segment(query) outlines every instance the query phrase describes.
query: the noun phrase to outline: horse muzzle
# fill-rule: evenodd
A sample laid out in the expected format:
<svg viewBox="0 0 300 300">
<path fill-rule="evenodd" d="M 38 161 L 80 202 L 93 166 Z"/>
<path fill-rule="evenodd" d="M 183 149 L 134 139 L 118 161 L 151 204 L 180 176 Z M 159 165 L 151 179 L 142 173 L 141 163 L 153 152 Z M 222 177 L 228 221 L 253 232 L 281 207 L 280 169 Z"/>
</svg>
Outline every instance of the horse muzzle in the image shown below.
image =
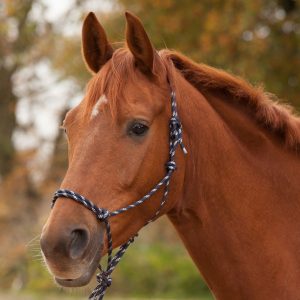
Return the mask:
<svg viewBox="0 0 300 300">
<path fill-rule="evenodd" d="M 48 222 L 45 226 L 42 233 L 40 241 L 41 248 L 47 267 L 54 277 L 56 282 L 60 285 L 66 287 L 77 287 L 86 285 L 90 280 L 97 268 L 101 257 L 103 233 L 101 235 L 102 229 L 100 232 L 91 232 L 88 227 L 82 224 L 70 225 L 69 223 L 61 228 L 55 226 L 56 222 Z"/>
</svg>

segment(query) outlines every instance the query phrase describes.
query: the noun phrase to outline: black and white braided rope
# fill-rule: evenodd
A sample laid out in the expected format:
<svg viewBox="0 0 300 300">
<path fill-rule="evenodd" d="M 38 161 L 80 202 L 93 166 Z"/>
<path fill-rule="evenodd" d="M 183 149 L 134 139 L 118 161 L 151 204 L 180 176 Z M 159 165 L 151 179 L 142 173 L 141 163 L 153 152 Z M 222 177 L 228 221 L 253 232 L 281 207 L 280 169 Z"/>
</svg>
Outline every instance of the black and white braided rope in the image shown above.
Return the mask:
<svg viewBox="0 0 300 300">
<path fill-rule="evenodd" d="M 169 136 L 169 160 L 166 164 L 166 174 L 148 193 L 138 200 L 131 204 L 123 208 L 111 212 L 105 209 L 97 207 L 94 203 L 81 195 L 70 190 L 65 189 L 61 189 L 55 192 L 52 202 L 52 207 L 53 207 L 57 199 L 62 197 L 71 199 L 85 206 L 85 207 L 93 212 L 99 221 L 104 222 L 106 230 L 108 251 L 107 265 L 105 270 L 103 270 L 100 264 L 99 267 L 100 273 L 96 275 L 98 284 L 89 297 L 89 299 L 96 300 L 102 300 L 105 294 L 106 290 L 112 283 L 111 275 L 113 271 L 129 246 L 133 243 L 135 238 L 137 235 L 128 240 L 126 243 L 121 246 L 113 257 L 112 236 L 109 222 L 109 218 L 116 216 L 140 205 L 146 201 L 161 188 L 164 186 L 164 191 L 159 208 L 157 210 L 152 218 L 146 222 L 145 226 L 157 218 L 166 202 L 169 191 L 170 180 L 173 173 L 176 169 L 175 154 L 178 145 L 180 145 L 184 154 L 188 154 L 183 143 L 182 134 L 182 126 L 178 116 L 176 101 L 176 95 L 173 90 L 171 93 L 171 110 L 172 114 L 169 125 L 170 129 Z"/>
</svg>

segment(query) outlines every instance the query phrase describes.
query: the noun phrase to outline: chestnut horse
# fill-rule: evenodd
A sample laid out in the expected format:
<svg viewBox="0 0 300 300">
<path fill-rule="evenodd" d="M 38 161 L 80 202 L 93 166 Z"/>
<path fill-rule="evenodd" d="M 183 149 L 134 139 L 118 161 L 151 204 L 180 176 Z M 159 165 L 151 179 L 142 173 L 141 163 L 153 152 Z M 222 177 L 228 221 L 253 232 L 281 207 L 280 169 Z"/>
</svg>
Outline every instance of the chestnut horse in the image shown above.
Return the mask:
<svg viewBox="0 0 300 300">
<path fill-rule="evenodd" d="M 186 157 L 182 151 L 177 151 L 175 157 L 177 168 L 170 183 L 170 190 L 166 204 L 159 214 L 166 215 L 175 227 L 185 246 L 216 299 L 300 299 L 300 160 L 297 154 L 300 144 L 300 119 L 294 115 L 289 107 L 275 102 L 270 95 L 240 79 L 220 70 L 201 64 L 197 64 L 182 55 L 170 50 L 155 51 L 139 19 L 127 12 L 126 48 L 113 50 L 102 27 L 92 12 L 86 18 L 83 25 L 82 48 L 86 65 L 94 75 L 88 85 L 85 97 L 79 105 L 68 112 L 63 123 L 67 136 L 69 148 L 69 166 L 61 187 L 73 190 L 92 200 L 98 206 L 112 211 L 127 206 L 147 193 L 165 174 L 165 166 L 169 153 L 170 86 L 177 96 L 178 113 L 182 122 L 184 143 L 188 151 Z M 41 246 L 49 270 L 60 285 L 73 287 L 87 284 L 96 270 L 100 258 L 108 251 L 105 241 L 105 227 L 93 213 L 74 201 L 66 198 L 57 201 L 43 230 L 41 238 Z M 126 242 L 152 217 L 160 205 L 163 190 L 159 190 L 146 203 L 110 219 L 114 248 Z"/>
</svg>

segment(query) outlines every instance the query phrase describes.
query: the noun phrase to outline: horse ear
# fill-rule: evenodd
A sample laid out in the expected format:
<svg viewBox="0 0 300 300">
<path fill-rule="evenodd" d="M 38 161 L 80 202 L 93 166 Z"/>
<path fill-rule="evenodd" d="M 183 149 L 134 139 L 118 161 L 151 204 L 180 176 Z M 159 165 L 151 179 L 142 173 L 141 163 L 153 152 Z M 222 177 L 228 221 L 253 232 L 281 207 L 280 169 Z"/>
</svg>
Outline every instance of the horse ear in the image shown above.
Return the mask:
<svg viewBox="0 0 300 300">
<path fill-rule="evenodd" d="M 106 34 L 103 28 L 97 19 L 97 18 L 93 12 L 90 12 L 85 19 L 83 24 L 82 33 L 82 51 L 84 59 L 89 69 L 93 72 L 97 73 L 106 62 L 111 58 L 113 53 L 113 49 L 107 39 Z"/>
<path fill-rule="evenodd" d="M 152 73 L 153 69 L 154 49 L 146 32 L 139 18 L 135 16 L 127 11 L 125 14 L 127 23 L 126 30 L 126 39 L 128 47 L 132 53 L 135 59 L 137 67 L 144 73 Z"/>
</svg>

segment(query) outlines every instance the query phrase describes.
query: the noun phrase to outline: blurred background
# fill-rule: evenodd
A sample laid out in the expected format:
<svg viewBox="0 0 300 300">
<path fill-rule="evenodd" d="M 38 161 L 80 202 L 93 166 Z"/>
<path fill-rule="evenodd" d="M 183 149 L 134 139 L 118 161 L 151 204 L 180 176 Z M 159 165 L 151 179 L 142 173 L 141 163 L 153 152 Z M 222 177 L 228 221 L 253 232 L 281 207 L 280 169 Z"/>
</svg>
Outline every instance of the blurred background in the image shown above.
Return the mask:
<svg viewBox="0 0 300 300">
<path fill-rule="evenodd" d="M 51 195 L 59 186 L 67 167 L 67 144 L 59 126 L 67 110 L 77 104 L 82 98 L 87 81 L 90 77 L 81 58 L 80 39 L 82 20 L 88 11 L 95 11 L 106 30 L 111 41 L 118 47 L 122 45 L 125 27 L 124 10 L 127 9 L 140 16 L 157 50 L 165 47 L 177 49 L 197 61 L 221 68 L 246 78 L 254 84 L 263 84 L 267 91 L 274 93 L 300 110 L 300 2 L 292 0 L 143 0 L 0 0 L 0 228 L 0 299 L 20 299 L 24 300 L 41 299 L 65 299 L 84 298 L 93 287 L 66 292 L 55 286 L 42 261 L 39 246 L 39 234 L 50 210 Z M 128 252 L 113 275 L 114 283 L 107 294 L 120 298 L 159 299 L 165 298 L 178 299 L 213 299 L 167 219 L 163 218 L 143 231 L 135 244 Z"/>
</svg>

